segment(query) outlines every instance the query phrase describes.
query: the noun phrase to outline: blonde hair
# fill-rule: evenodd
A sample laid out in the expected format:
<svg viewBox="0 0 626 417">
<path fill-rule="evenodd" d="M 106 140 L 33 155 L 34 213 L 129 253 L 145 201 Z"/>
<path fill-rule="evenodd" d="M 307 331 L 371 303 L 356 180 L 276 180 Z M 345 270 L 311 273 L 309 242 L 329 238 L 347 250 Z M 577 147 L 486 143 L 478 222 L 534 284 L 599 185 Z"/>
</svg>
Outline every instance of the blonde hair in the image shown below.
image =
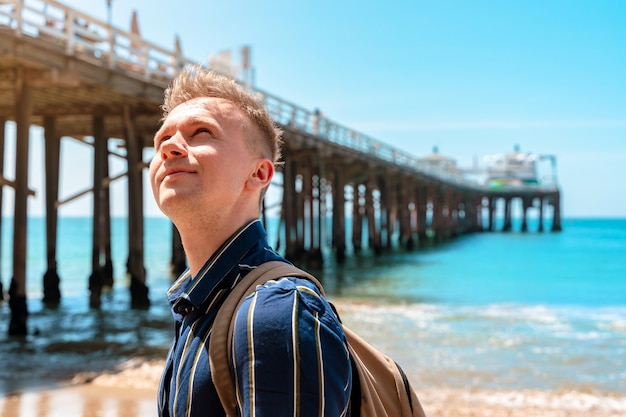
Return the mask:
<svg viewBox="0 0 626 417">
<path fill-rule="evenodd" d="M 192 99 L 204 97 L 213 97 L 228 100 L 242 110 L 252 123 L 253 128 L 247 140 L 252 149 L 259 151 L 276 165 L 281 160 L 282 130 L 277 127 L 264 106 L 261 99 L 243 89 L 230 77 L 214 72 L 198 64 L 184 68 L 165 91 L 163 103 L 161 107 L 163 114 L 163 121 L 176 106 Z"/>
</svg>

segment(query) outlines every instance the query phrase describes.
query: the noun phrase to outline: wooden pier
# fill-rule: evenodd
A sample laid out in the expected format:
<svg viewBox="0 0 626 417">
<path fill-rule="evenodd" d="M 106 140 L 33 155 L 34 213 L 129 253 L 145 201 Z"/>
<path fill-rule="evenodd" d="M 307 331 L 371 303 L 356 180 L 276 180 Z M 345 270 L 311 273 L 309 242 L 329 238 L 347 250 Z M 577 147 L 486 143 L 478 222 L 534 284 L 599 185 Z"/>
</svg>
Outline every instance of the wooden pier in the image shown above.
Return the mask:
<svg viewBox="0 0 626 417">
<path fill-rule="evenodd" d="M 93 198 L 93 241 L 92 270 L 89 278 L 90 306 L 99 308 L 102 288 L 112 285 L 111 234 L 108 184 L 116 179 L 109 176 L 109 158 L 122 158 L 127 161 L 128 199 L 128 270 L 133 308 L 146 308 L 150 304 L 144 264 L 142 186 L 142 148 L 152 147 L 152 137 L 158 127 L 163 90 L 179 70 L 193 62 L 183 57 L 179 49 L 171 51 L 51 0 L 5 0 L 0 7 L 0 184 L 15 189 L 12 275 L 8 292 L 11 315 L 9 335 L 27 334 L 26 275 L 27 198 L 35 192 L 46 193 L 47 270 L 44 277 L 44 303 L 54 307 L 61 299 L 57 266 L 57 213 L 60 206 L 77 198 Z M 376 255 L 397 245 L 410 250 L 426 243 L 440 242 L 465 233 L 494 230 L 497 203 L 504 208 L 502 231 L 511 230 L 511 205 L 520 201 L 523 215 L 522 230 L 526 230 L 526 214 L 532 206 L 543 216 L 545 206 L 552 206 L 552 231 L 560 230 L 560 197 L 558 187 L 524 186 L 494 190 L 465 178 L 462 174 L 438 167 L 259 89 L 272 116 L 285 130 L 285 164 L 278 175 L 281 186 L 279 249 L 290 259 L 315 264 L 323 262 L 323 250 L 330 246 L 337 261 L 366 249 Z M 93 153 L 93 187 L 60 202 L 59 197 L 60 140 L 78 140 L 92 145 Z M 28 174 L 29 148 L 29 129 L 31 125 L 43 126 L 45 147 L 45 190 L 30 190 Z M 4 125 L 9 120 L 16 124 L 16 169 L 13 181 L 4 177 Z M 185 260 L 177 233 L 173 233 L 171 264 L 175 273 L 185 268 Z M 120 149 L 112 150 L 108 143 L 113 140 L 124 143 Z"/>
</svg>

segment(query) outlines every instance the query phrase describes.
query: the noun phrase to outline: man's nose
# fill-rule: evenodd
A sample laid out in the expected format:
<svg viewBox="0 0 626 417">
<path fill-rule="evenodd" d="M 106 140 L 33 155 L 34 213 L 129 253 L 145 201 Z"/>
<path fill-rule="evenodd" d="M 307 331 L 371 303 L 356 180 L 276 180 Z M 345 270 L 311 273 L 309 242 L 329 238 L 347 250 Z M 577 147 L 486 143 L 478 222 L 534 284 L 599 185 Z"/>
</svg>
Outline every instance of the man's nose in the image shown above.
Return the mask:
<svg viewBox="0 0 626 417">
<path fill-rule="evenodd" d="M 161 150 L 161 154 L 163 161 L 171 157 L 179 157 L 187 155 L 186 143 L 180 134 L 176 134 L 168 139 L 162 145 Z"/>
</svg>

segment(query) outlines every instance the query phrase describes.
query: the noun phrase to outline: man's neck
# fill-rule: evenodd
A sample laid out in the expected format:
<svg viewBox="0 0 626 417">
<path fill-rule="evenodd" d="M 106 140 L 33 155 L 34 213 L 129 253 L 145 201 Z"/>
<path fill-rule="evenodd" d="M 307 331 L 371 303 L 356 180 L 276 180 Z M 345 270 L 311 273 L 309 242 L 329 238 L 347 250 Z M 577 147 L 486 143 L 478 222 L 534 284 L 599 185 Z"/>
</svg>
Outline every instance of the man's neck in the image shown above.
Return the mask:
<svg viewBox="0 0 626 417">
<path fill-rule="evenodd" d="M 223 227 L 215 227 L 215 225 L 205 224 L 201 222 L 196 222 L 190 225 L 180 225 L 179 231 L 192 276 L 196 276 L 208 259 L 212 257 L 225 242 L 242 227 L 255 219 L 249 219 L 239 222 L 233 222 Z"/>
</svg>

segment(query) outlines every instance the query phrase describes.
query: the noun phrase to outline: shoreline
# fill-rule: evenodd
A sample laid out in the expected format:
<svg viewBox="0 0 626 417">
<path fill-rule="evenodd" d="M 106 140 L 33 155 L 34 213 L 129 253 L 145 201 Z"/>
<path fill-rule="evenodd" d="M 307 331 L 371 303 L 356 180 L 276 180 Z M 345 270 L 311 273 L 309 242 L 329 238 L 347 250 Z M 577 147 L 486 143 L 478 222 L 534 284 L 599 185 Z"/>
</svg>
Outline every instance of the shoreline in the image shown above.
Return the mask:
<svg viewBox="0 0 626 417">
<path fill-rule="evenodd" d="M 0 417 L 100 417 L 154 417 L 157 411 L 156 394 L 163 364 L 163 360 L 130 360 L 112 370 L 100 373 L 86 372 L 75 376 L 72 380 L 25 390 L 0 397 Z M 512 390 L 490 390 L 437 387 L 428 388 L 416 387 L 420 401 L 428 417 L 498 417 L 523 414 L 527 417 L 570 417 L 584 415 L 588 417 L 616 417 L 626 415 L 626 394 L 572 391 Z"/>
</svg>

